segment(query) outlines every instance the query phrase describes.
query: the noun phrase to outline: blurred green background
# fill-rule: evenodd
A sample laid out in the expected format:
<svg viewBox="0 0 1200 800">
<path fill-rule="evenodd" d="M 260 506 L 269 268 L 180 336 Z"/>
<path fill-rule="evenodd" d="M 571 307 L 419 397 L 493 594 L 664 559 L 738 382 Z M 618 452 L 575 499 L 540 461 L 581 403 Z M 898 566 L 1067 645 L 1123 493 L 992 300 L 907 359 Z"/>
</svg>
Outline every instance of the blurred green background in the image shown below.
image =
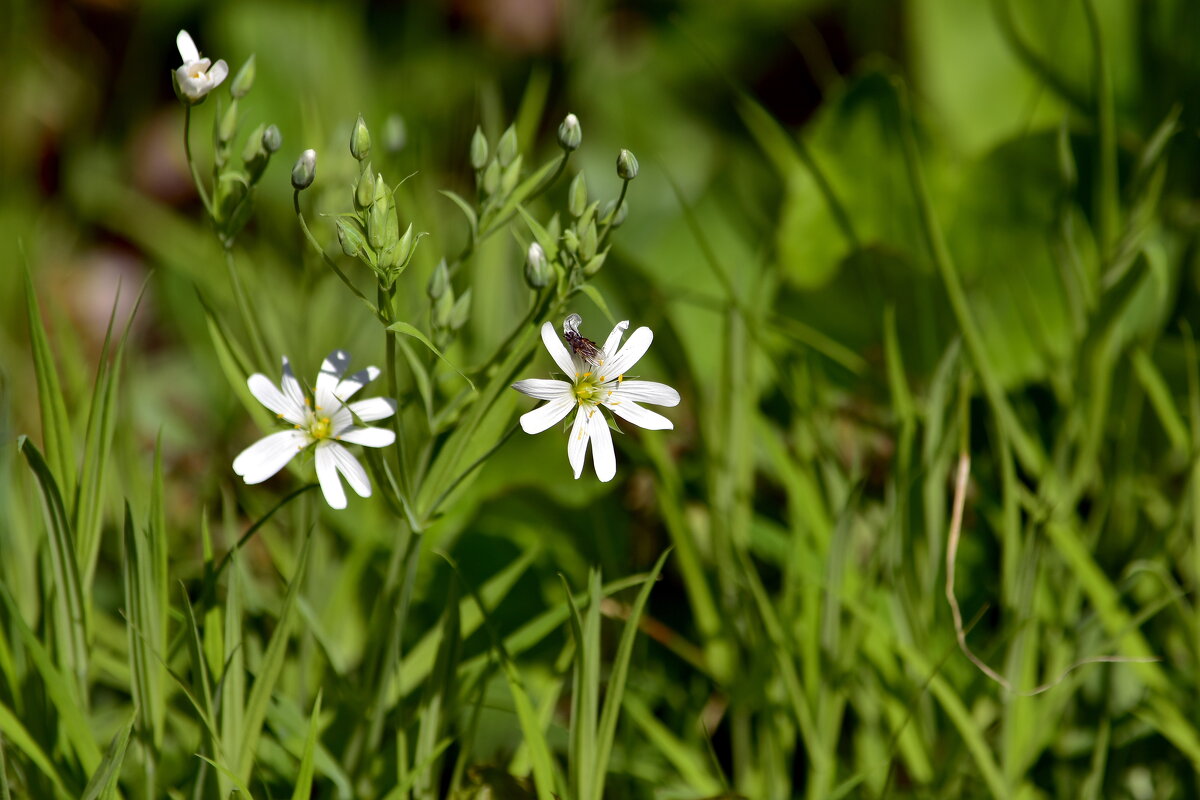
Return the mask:
<svg viewBox="0 0 1200 800">
<path fill-rule="evenodd" d="M 613 251 L 593 283 L 614 318 L 656 331 L 640 374 L 680 389 L 673 431 L 618 435 L 618 480 L 572 479 L 558 433 L 509 438 L 419 541 L 414 581 L 397 588 L 395 548 L 409 541 L 381 502 L 353 500 L 345 513 L 299 503 L 264 526 L 239 559 L 248 676 L 258 675 L 303 538 L 311 529 L 313 554 L 250 787 L 257 796 L 290 796 L 315 694 L 324 694 L 315 797 L 389 797 L 428 706 L 410 688 L 387 702 L 378 752 L 364 751 L 356 719 L 388 663 L 372 653 L 394 598 L 411 597 L 399 659 L 428 632 L 444 635 L 451 554 L 469 586 L 518 565 L 483 629 L 462 632 L 461 665 L 478 655 L 492 665 L 455 690 L 437 734 L 448 742 L 413 789 L 417 796 L 526 796 L 530 758 L 492 644 L 551 610 L 563 612 L 514 653 L 563 774 L 574 774 L 570 635 L 560 574 L 579 592 L 596 565 L 609 580 L 642 573 L 674 546 L 641 623 L 607 782 L 609 797 L 1192 797 L 1200 795 L 1200 619 L 1194 590 L 1200 578 L 1200 392 L 1191 327 L 1198 300 L 1200 18 L 1190 0 L 888 0 L 610 3 L 531 0 L 416 2 L 5 2 L 0 41 L 0 581 L 0 713 L 13 796 L 57 796 L 30 743 L 52 763 L 67 796 L 79 796 L 93 774 L 20 628 L 26 624 L 58 660 L 49 608 L 56 597 L 40 496 L 16 437 L 43 442 L 25 294 L 26 264 L 45 319 L 79 453 L 110 311 L 122 322 L 146 283 L 121 366 L 98 565 L 89 596 L 91 667 L 77 704 L 102 751 L 132 708 L 123 590 L 123 502 L 142 520 L 152 505 L 155 440 L 161 437 L 172 637 L 187 629 L 177 578 L 195 601 L 206 561 L 200 530 L 210 524 L 220 553 L 299 481 L 286 472 L 263 487 L 242 487 L 229 464 L 259 434 L 221 368 L 201 298 L 226 319 L 237 318 L 222 252 L 203 216 L 182 152 L 183 112 L 169 85 L 179 28 L 234 72 L 254 53 L 258 79 L 241 112 L 243 129 L 274 122 L 284 141 L 256 192 L 256 212 L 233 252 L 272 349 L 312 376 L 326 352 L 344 346 L 359 366 L 384 362 L 383 340 L 370 317 L 306 246 L 292 210 L 288 171 L 303 148 L 318 149 L 317 181 L 304 200 L 313 232 L 338 254 L 330 215 L 348 208 L 357 167 L 345 146 L 358 113 L 372 129 L 374 166 L 396 182 L 401 222 L 428 233 L 399 286 L 406 320 L 425 327 L 429 275 L 466 242 L 463 217 L 439 189 L 473 192 L 467 145 L 478 124 L 492 142 L 514 120 L 528 165 L 555 157 L 554 130 L 567 111 L 580 117 L 585 142 L 571 163 L 601 200 L 616 196 L 615 153 L 629 147 L 642 163 Z M 457 365 L 481 364 L 528 312 L 519 223 L 482 244 L 454 281 L 473 292 L 470 319 L 447 353 Z M 214 777 L 200 783 L 203 731 L 180 686 L 165 678 L 166 740 L 137 727 L 119 782 L 127 797 L 174 787 L 178 797 L 217 797 Z M 973 457 L 956 583 L 972 649 L 1020 690 L 1056 684 L 1034 698 L 1004 690 L 959 651 L 943 585 L 954 468 L 960 451 Z M 613 660 L 630 590 L 607 602 L 598 658 Z M 192 145 L 207 176 L 214 101 L 193 111 Z M 601 341 L 611 324 L 604 309 L 577 295 L 585 335 Z M 1101 655 L 1159 658 L 1155 663 L 1087 665 L 1056 681 L 1075 661 Z M 565 203 L 566 178 L 530 209 L 542 220 Z M 549 377 L 550 360 L 538 351 L 521 377 Z M 167 658 L 186 684 L 196 679 L 182 650 Z M 443 402 L 462 388 L 447 370 L 434 387 Z M 533 405 L 509 391 L 498 401 L 515 416 Z"/>
</svg>

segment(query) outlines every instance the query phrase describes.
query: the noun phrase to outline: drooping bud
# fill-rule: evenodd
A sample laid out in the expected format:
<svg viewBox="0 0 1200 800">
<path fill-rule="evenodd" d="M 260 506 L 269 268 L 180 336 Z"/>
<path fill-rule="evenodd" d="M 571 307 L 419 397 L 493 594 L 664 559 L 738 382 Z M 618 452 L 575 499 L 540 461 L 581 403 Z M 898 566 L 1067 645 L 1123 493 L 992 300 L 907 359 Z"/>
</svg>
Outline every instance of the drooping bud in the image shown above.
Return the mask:
<svg viewBox="0 0 1200 800">
<path fill-rule="evenodd" d="M 488 146 L 487 141 L 480 127 L 477 126 L 471 140 L 470 145 L 469 154 L 471 166 L 476 170 L 480 170 L 484 168 L 488 159 Z"/>
<path fill-rule="evenodd" d="M 601 216 L 601 221 L 607 221 L 612 228 L 617 228 L 624 222 L 628 215 L 629 209 L 629 204 L 627 200 L 621 202 L 621 206 L 615 209 L 615 216 L 614 214 L 615 200 L 610 200 L 606 205 Z"/>
<path fill-rule="evenodd" d="M 572 113 L 568 113 L 558 128 L 557 135 L 558 144 L 564 150 L 570 152 L 574 151 L 580 147 L 582 139 L 582 132 L 580 124 L 576 116 Z"/>
<path fill-rule="evenodd" d="M 352 131 L 350 146 L 351 153 L 355 159 L 361 162 L 369 156 L 371 147 L 371 139 L 369 131 L 361 114 L 359 114 Z"/>
<path fill-rule="evenodd" d="M 577 218 L 583 215 L 587 207 L 587 188 L 584 173 L 580 171 L 572 181 L 568 190 L 568 211 L 572 216 Z"/>
<path fill-rule="evenodd" d="M 517 154 L 518 145 L 516 132 L 514 126 L 510 125 L 503 133 L 497 145 L 497 150 L 496 154 L 501 166 L 506 167 L 510 165 Z"/>
<path fill-rule="evenodd" d="M 449 274 L 447 264 L 444 258 L 439 261 L 434 270 L 427 285 L 427 293 L 431 300 L 438 300 L 446 291 L 449 285 Z"/>
<path fill-rule="evenodd" d="M 233 81 L 230 87 L 230 91 L 233 98 L 239 99 L 245 96 L 252 88 L 256 74 L 256 56 L 252 54 L 238 72 Z"/>
<path fill-rule="evenodd" d="M 315 173 L 317 154 L 314 149 L 308 149 L 303 152 L 294 165 L 291 175 L 291 180 L 293 188 L 298 191 L 306 189 L 311 185 L 315 177 Z"/>
<path fill-rule="evenodd" d="M 548 285 L 553 275 L 552 269 L 549 264 L 544 251 L 539 243 L 533 242 L 528 249 L 524 272 L 524 276 L 527 283 L 531 288 L 540 288 Z"/>
<path fill-rule="evenodd" d="M 618 156 L 616 164 L 617 175 L 623 180 L 630 181 L 637 177 L 639 169 L 638 161 L 634 155 L 627 149 L 621 149 Z"/>
<path fill-rule="evenodd" d="M 278 128 L 275 124 L 270 124 L 263 132 L 261 138 L 261 142 L 264 149 L 269 153 L 277 152 L 281 148 L 282 142 L 281 134 Z"/>
</svg>

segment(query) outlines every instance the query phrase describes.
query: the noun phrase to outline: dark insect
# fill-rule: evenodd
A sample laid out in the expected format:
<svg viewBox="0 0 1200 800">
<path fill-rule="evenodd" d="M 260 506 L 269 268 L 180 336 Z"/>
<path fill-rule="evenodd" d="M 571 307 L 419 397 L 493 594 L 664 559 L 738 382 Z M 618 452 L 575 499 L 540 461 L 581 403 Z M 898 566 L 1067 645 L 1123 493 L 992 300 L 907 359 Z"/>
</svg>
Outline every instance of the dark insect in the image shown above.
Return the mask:
<svg viewBox="0 0 1200 800">
<path fill-rule="evenodd" d="M 597 367 L 602 365 L 605 353 L 593 341 L 582 336 L 578 331 L 578 326 L 582 318 L 577 314 L 571 314 L 564 322 L 564 337 L 574 353 L 586 362 Z"/>
</svg>

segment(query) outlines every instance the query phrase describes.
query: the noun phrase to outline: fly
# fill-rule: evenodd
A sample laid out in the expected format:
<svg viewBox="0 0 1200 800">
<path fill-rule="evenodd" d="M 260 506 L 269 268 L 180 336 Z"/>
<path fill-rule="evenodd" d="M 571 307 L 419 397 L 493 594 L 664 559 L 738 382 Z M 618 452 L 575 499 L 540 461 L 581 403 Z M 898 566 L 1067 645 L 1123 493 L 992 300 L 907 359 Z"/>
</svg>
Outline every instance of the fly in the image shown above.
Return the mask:
<svg viewBox="0 0 1200 800">
<path fill-rule="evenodd" d="M 583 318 L 577 314 L 571 314 L 563 322 L 564 338 L 571 348 L 573 353 L 592 366 L 598 367 L 602 365 L 605 355 L 602 349 L 597 346 L 595 342 L 582 336 L 578 331 L 578 327 Z"/>
</svg>

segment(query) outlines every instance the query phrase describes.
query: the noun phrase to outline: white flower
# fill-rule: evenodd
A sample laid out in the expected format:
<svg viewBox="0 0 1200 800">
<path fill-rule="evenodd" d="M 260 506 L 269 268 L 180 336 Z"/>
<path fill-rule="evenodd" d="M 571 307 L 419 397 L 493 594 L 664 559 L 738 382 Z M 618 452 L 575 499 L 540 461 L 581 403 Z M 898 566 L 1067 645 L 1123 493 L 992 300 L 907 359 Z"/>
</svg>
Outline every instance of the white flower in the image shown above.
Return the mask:
<svg viewBox="0 0 1200 800">
<path fill-rule="evenodd" d="M 192 104 L 199 101 L 227 77 L 229 70 L 226 62 L 222 59 L 213 64 L 208 58 L 200 58 L 199 52 L 191 37 L 186 30 L 180 30 L 177 36 L 177 45 L 183 64 L 175 70 L 177 84 L 182 95 Z"/>
<path fill-rule="evenodd" d="M 601 349 L 578 333 L 579 315 L 573 313 L 564 322 L 564 334 L 571 347 L 565 346 L 549 321 L 541 328 L 543 342 L 556 364 L 571 381 L 524 379 L 512 385 L 517 391 L 550 402 L 521 416 L 520 423 L 526 433 L 535 434 L 549 429 L 578 407 L 568 445 L 568 458 L 577 479 L 581 476 L 589 441 L 592 447 L 593 465 L 600 480 L 607 482 L 614 477 L 616 469 L 614 450 L 607 420 L 600 407 L 634 424 L 649 430 L 668 430 L 674 428 L 670 420 L 641 406 L 639 402 L 675 407 L 681 400 L 676 390 L 662 383 L 625 379 L 625 375 L 646 352 L 653 339 L 652 331 L 646 327 L 637 328 L 621 347 L 622 336 L 630 323 L 622 321 L 613 330 Z"/>
<path fill-rule="evenodd" d="M 324 361 L 316 381 L 312 403 L 292 372 L 288 359 L 284 356 L 281 386 L 277 388 L 267 376 L 256 373 L 248 378 L 247 384 L 253 396 L 279 417 L 293 425 L 294 429 L 269 435 L 242 451 L 233 462 L 233 470 L 249 484 L 257 484 L 273 476 L 305 448 L 315 445 L 315 461 L 317 476 L 326 500 L 332 508 L 341 509 L 347 506 L 346 496 L 338 476 L 339 472 L 360 497 L 370 497 L 371 487 L 366 472 L 356 459 L 340 442 L 383 448 L 393 443 L 396 434 L 390 429 L 356 426 L 356 422 L 368 422 L 387 418 L 396 411 L 396 402 L 389 398 L 374 398 L 348 403 L 349 398 L 381 373 L 373 365 L 342 379 L 351 356 L 343 350 L 334 350 Z"/>
</svg>

